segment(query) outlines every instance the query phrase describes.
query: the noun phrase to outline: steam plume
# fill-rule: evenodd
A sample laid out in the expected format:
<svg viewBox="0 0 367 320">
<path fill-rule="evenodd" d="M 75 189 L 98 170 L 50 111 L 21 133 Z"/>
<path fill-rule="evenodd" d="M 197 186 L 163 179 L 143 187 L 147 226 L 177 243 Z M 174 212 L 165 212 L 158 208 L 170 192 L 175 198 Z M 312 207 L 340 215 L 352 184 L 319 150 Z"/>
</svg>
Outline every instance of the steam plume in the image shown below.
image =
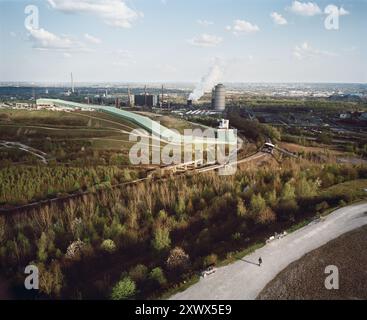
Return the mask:
<svg viewBox="0 0 367 320">
<path fill-rule="evenodd" d="M 212 89 L 216 83 L 218 83 L 223 74 L 222 69 L 220 65 L 217 61 L 211 68 L 209 71 L 201 80 L 197 85 L 191 94 L 190 93 L 189 100 L 198 101 L 204 94 Z"/>
</svg>

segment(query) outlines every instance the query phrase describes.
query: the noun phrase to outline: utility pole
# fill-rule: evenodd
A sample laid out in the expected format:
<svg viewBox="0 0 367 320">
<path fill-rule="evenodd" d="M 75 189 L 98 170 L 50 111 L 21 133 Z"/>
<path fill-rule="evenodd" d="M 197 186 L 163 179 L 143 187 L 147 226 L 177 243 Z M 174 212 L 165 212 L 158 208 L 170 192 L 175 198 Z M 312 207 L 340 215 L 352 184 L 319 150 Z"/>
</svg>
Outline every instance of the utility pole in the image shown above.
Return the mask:
<svg viewBox="0 0 367 320">
<path fill-rule="evenodd" d="M 163 108 L 164 96 L 164 86 L 162 83 L 162 89 L 161 104 L 161 110 Z"/>
<path fill-rule="evenodd" d="M 144 99 L 145 103 L 144 101 L 144 107 L 147 107 L 147 89 L 146 91 L 147 87 L 145 84 L 144 93 L 144 95 L 145 99 L 144 97 L 145 101 Z"/>
</svg>

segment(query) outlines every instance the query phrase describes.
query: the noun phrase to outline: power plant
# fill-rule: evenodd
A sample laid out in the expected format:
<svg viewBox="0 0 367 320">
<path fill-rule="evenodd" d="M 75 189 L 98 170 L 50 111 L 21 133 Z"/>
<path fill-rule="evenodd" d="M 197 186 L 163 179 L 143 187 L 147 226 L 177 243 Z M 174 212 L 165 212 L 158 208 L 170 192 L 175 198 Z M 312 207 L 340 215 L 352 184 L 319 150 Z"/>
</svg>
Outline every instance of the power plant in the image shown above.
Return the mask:
<svg viewBox="0 0 367 320">
<path fill-rule="evenodd" d="M 218 84 L 214 87 L 213 88 L 211 92 L 211 108 L 217 112 L 221 112 L 225 111 L 226 105 L 226 94 L 225 87 L 222 83 Z M 191 98 L 193 94 L 192 93 L 187 101 L 187 107 L 192 109 L 194 101 Z"/>
</svg>

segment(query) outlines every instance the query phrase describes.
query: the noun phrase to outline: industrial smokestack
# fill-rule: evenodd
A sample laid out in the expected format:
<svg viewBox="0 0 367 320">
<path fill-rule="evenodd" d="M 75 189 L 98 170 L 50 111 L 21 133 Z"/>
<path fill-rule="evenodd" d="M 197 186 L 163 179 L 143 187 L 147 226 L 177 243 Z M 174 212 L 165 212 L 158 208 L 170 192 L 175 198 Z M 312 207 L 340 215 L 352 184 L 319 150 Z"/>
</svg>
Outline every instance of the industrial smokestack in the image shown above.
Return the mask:
<svg viewBox="0 0 367 320">
<path fill-rule="evenodd" d="M 164 97 L 164 86 L 162 83 L 161 101 L 161 104 L 160 102 L 161 107 L 163 107 Z"/>
<path fill-rule="evenodd" d="M 71 71 L 71 90 L 73 94 L 74 92 L 74 85 L 73 74 Z"/>
</svg>

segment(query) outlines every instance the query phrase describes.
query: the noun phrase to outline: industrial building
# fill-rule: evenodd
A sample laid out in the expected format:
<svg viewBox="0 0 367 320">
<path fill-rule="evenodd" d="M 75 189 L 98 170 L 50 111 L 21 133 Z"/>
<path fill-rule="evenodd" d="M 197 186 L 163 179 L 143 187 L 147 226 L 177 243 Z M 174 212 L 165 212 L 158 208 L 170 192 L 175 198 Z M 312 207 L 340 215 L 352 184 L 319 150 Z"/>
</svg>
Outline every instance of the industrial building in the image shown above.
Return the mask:
<svg viewBox="0 0 367 320">
<path fill-rule="evenodd" d="M 224 111 L 226 107 L 226 103 L 225 101 L 226 97 L 226 93 L 225 88 L 223 84 L 219 84 L 217 85 L 216 85 L 212 92 L 212 107 L 217 111 Z"/>
<path fill-rule="evenodd" d="M 139 95 L 135 95 L 134 98 L 135 105 L 138 106 L 142 107 L 143 106 L 150 107 L 154 107 L 159 105 L 159 96 L 155 95 L 145 94 L 141 94 Z"/>
</svg>

